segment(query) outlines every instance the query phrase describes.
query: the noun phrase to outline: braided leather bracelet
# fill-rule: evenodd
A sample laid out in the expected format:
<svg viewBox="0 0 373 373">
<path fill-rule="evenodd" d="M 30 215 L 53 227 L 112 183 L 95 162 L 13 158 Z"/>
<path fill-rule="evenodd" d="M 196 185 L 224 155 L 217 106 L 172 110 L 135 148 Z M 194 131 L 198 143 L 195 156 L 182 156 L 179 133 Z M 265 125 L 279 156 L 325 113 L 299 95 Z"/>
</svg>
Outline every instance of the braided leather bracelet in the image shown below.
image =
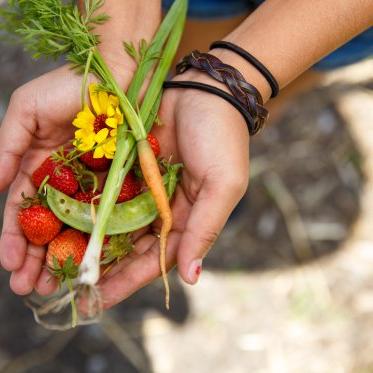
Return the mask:
<svg viewBox="0 0 373 373">
<path fill-rule="evenodd" d="M 271 88 L 272 92 L 271 98 L 273 98 L 277 96 L 279 92 L 279 85 L 276 79 L 268 69 L 257 59 L 251 54 L 247 51 L 236 45 L 230 42 L 224 41 L 215 41 L 210 45 L 210 50 L 219 48 L 222 49 L 226 49 L 236 53 L 239 55 L 251 64 L 264 76 Z"/>
<path fill-rule="evenodd" d="M 225 64 L 219 59 L 216 57 L 207 53 L 202 53 L 198 51 L 193 51 L 191 54 L 186 56 L 177 66 L 177 73 L 180 74 L 192 67 L 207 73 L 216 80 L 227 85 L 227 86 L 236 100 L 245 107 L 253 121 L 253 124 L 249 125 L 249 130 L 251 135 L 257 133 L 263 126 L 268 116 L 268 111 L 264 108 L 262 96 L 254 86 L 248 83 L 240 72 L 232 66 Z"/>
</svg>

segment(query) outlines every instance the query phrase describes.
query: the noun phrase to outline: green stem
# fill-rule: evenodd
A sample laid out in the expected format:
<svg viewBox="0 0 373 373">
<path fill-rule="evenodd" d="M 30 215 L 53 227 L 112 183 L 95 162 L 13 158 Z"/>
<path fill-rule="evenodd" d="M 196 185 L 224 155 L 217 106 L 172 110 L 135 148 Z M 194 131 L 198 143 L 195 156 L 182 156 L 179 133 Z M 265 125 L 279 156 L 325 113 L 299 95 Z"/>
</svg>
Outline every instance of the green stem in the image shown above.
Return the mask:
<svg viewBox="0 0 373 373">
<path fill-rule="evenodd" d="M 88 76 L 90 69 L 93 55 L 92 50 L 90 50 L 88 56 L 82 81 L 81 94 L 81 101 L 82 107 L 83 109 L 85 104 L 86 90 Z"/>
<path fill-rule="evenodd" d="M 152 81 L 148 88 L 140 109 L 140 116 L 145 123 L 153 107 L 158 97 L 162 90 L 163 83 L 168 75 L 172 62 L 176 54 L 177 48 L 180 42 L 182 35 L 184 27 L 186 12 L 187 8 L 185 4 L 183 9 L 184 11 L 183 15 L 184 15 L 179 23 L 176 24 L 170 36 L 167 44 L 163 52 L 162 57 L 158 66 L 153 76 Z"/>
<path fill-rule="evenodd" d="M 132 105 L 136 104 L 137 97 L 143 85 L 147 75 L 151 70 L 157 61 L 148 58 L 152 56 L 160 56 L 162 48 L 174 27 L 176 22 L 183 17 L 183 12 L 185 11 L 186 1 L 182 0 L 176 0 L 169 10 L 157 32 L 146 53 L 147 56 L 140 65 L 136 71 L 127 92 L 127 96 Z"/>
<path fill-rule="evenodd" d="M 109 85 L 113 92 L 119 99 L 120 107 L 137 141 L 146 138 L 146 132 L 144 128 L 143 123 L 141 119 L 120 87 L 111 72 L 99 51 L 97 49 L 93 52 L 94 58 L 97 64 L 101 69 L 102 77 L 105 83 Z"/>
<path fill-rule="evenodd" d="M 78 318 L 77 310 L 74 295 L 74 291 L 72 283 L 72 281 L 68 276 L 66 279 L 66 283 L 71 297 L 70 304 L 71 302 L 72 316 L 72 327 L 74 328 L 77 326 Z"/>
<path fill-rule="evenodd" d="M 187 6 L 187 0 L 176 0 L 171 15 L 167 19 L 167 28 L 163 25 L 161 37 L 156 36 L 157 43 L 151 45 L 159 48 L 159 54 L 163 46 L 162 41 L 168 39 L 163 33 L 167 31 L 170 35 L 168 41 L 146 95 L 145 107 L 141 106 L 141 116 L 138 115 L 131 104 L 135 102 L 146 76 L 144 70 L 150 71 L 152 66 L 147 63 L 141 66 L 142 71 L 135 74 L 135 83 L 131 84 L 128 98 L 122 91 L 112 75 L 102 57 L 97 50 L 94 51 L 93 62 L 96 71 L 100 72 L 100 77 L 118 97 L 121 108 L 132 131 L 133 135 L 126 136 L 127 125 L 119 126 L 116 153 L 109 172 L 101 199 L 92 233 L 85 258 L 90 255 L 99 261 L 99 253 L 96 253 L 97 247 L 102 247 L 103 242 L 109 218 L 117 200 L 124 179 L 136 159 L 137 155 L 135 146 L 136 142 L 147 137 L 147 130 L 151 129 L 152 123 L 146 123 L 152 112 L 155 104 L 159 104 L 163 82 L 170 68 L 180 40 L 185 22 Z M 85 267 L 84 259 L 81 266 L 82 274 L 89 269 Z"/>
<path fill-rule="evenodd" d="M 48 174 L 43 180 L 39 187 L 38 192 L 36 192 L 40 195 L 43 194 L 44 188 L 50 178 L 50 177 Z"/>
<path fill-rule="evenodd" d="M 184 12 L 181 16 L 184 16 L 180 22 L 176 24 L 163 52 L 161 60 L 153 76 L 152 81 L 148 88 L 140 110 L 140 115 L 145 125 L 145 131 L 150 132 L 159 108 L 161 102 L 162 92 L 162 87 L 164 80 L 165 80 L 170 69 L 182 36 L 187 9 L 185 4 L 185 7 L 181 7 Z M 135 147 L 135 142 L 132 136 L 128 136 L 126 139 L 127 145 L 131 150 L 131 156 L 133 152 L 135 160 L 137 155 L 137 150 Z"/>
</svg>

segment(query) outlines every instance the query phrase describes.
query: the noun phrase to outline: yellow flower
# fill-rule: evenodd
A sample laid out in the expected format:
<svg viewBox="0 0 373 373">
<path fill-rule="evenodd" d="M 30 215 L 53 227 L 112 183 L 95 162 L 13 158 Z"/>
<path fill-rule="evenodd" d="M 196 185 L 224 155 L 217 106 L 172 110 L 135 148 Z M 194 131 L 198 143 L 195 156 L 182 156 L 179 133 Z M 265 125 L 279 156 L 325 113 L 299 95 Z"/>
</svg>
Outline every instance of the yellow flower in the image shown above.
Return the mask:
<svg viewBox="0 0 373 373">
<path fill-rule="evenodd" d="M 94 149 L 94 158 L 100 158 L 105 157 L 111 159 L 113 158 L 116 150 L 116 145 L 117 127 L 123 123 L 123 115 L 119 107 L 119 101 L 117 97 L 109 94 L 104 91 L 99 91 L 97 84 L 90 84 L 89 91 L 90 100 L 93 110 L 90 109 L 88 105 L 85 105 L 82 111 L 78 113 L 76 117 L 73 121 L 73 125 L 78 128 L 75 132 L 75 139 L 73 143 L 76 148 L 81 151 L 86 152 Z"/>
<path fill-rule="evenodd" d="M 105 157 L 109 159 L 113 159 L 114 157 L 115 152 L 116 148 L 116 139 L 112 136 L 110 139 L 103 144 L 97 147 L 96 148 L 94 152 L 94 158 L 101 158 L 105 156 Z"/>
</svg>

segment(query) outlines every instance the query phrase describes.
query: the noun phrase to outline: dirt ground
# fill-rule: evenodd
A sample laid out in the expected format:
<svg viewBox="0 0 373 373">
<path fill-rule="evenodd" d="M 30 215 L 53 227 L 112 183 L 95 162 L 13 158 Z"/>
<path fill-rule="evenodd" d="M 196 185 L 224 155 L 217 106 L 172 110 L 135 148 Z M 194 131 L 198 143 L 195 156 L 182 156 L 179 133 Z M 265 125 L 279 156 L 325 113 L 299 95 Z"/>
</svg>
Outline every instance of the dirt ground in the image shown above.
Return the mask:
<svg viewBox="0 0 373 373">
<path fill-rule="evenodd" d="M 8 288 L 8 274 L 0 270 L 0 371 L 5 372 L 82 372 L 211 373 L 268 373 L 364 373 L 373 372 L 373 341 L 371 334 L 373 323 L 373 236 L 371 227 L 373 223 L 373 60 L 328 74 L 318 87 L 297 97 L 278 122 L 268 127 L 251 142 L 251 183 L 249 191 L 235 211 L 206 263 L 206 268 L 198 285 L 191 287 L 181 284 L 176 274 L 172 275 L 173 305 L 169 314 L 163 310 L 161 282 L 151 285 L 106 314 L 101 324 L 61 333 L 47 331 L 37 325 L 22 299 L 13 295 Z M 11 91 L 19 85 L 56 65 L 34 63 L 18 49 L 0 46 L 0 119 L 4 113 Z M 1 207 L 6 198 L 1 194 Z"/>
</svg>

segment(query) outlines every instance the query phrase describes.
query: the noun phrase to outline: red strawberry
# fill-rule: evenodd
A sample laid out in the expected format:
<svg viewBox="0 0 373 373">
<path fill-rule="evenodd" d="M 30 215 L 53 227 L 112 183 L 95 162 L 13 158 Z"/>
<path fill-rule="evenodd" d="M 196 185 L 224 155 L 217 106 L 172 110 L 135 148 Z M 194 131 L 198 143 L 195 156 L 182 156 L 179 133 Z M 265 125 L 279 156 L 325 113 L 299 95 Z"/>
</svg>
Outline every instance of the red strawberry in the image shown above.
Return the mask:
<svg viewBox="0 0 373 373">
<path fill-rule="evenodd" d="M 51 273 L 61 282 L 66 281 L 71 296 L 70 301 L 72 313 L 72 327 L 76 326 L 78 321 L 76 305 L 74 300 L 75 294 L 73 290 L 73 285 L 71 280 L 77 277 L 79 273 L 79 266 L 83 259 L 88 243 L 85 234 L 79 231 L 72 229 L 67 229 L 56 237 L 53 241 L 49 243 L 46 259 L 46 262 Z"/>
<path fill-rule="evenodd" d="M 125 178 L 122 187 L 121 191 L 118 198 L 117 203 L 121 203 L 132 199 L 137 196 L 141 192 L 141 188 L 142 188 L 141 184 L 136 178 L 133 172 L 129 172 Z"/>
<path fill-rule="evenodd" d="M 74 195 L 74 199 L 78 200 L 78 201 L 90 204 L 93 198 L 101 194 L 97 191 L 95 192 L 91 191 L 85 192 L 79 191 Z M 98 199 L 94 199 L 93 204 L 98 205 L 99 203 L 99 199 L 97 198 Z"/>
<path fill-rule="evenodd" d="M 110 167 L 112 160 L 105 158 L 107 157 L 97 158 L 93 158 L 93 152 L 91 151 L 80 156 L 80 161 L 86 165 L 89 169 L 93 171 L 100 172 L 107 171 Z"/>
<path fill-rule="evenodd" d="M 39 188 L 46 176 L 49 176 L 48 184 L 69 196 L 73 195 L 78 191 L 79 185 L 75 175 L 73 171 L 70 167 L 63 165 L 62 161 L 55 161 L 52 157 L 48 157 L 41 165 L 40 167 L 35 170 L 32 176 L 32 180 L 36 188 Z"/>
<path fill-rule="evenodd" d="M 147 137 L 147 139 L 149 143 L 150 144 L 156 158 L 160 155 L 160 145 L 158 140 L 153 134 L 149 133 Z"/>
<path fill-rule="evenodd" d="M 25 235 L 30 242 L 38 246 L 42 246 L 53 240 L 61 230 L 63 224 L 53 213 L 49 208 L 41 205 L 35 205 L 20 210 L 18 217 L 18 221 Z"/>
<path fill-rule="evenodd" d="M 65 265 L 70 256 L 74 265 L 77 266 L 81 263 L 88 244 L 86 237 L 83 233 L 74 229 L 67 229 L 58 235 L 54 240 L 49 243 L 46 259 L 47 265 L 54 270 L 57 264 L 62 267 Z"/>
</svg>

